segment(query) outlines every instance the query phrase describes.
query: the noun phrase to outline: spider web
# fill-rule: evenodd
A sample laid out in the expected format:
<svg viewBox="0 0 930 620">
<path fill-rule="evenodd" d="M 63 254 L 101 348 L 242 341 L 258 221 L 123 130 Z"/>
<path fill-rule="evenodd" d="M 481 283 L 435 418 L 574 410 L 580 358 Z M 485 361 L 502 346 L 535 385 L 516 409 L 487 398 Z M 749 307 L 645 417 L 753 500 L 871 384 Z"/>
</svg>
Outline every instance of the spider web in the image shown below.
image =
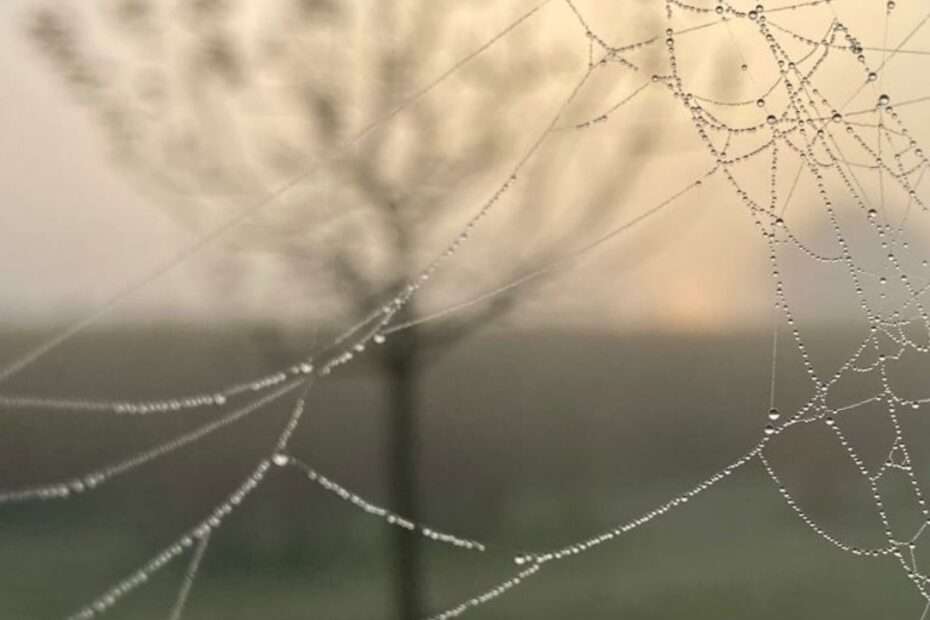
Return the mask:
<svg viewBox="0 0 930 620">
<path fill-rule="evenodd" d="M 453 618 L 493 602 L 555 564 L 620 539 L 696 499 L 752 462 L 761 465 L 800 524 L 851 556 L 892 559 L 923 602 L 922 620 L 930 609 L 930 575 L 919 552 L 930 518 L 913 446 L 902 421 L 930 402 L 930 396 L 897 387 L 894 366 L 930 353 L 930 317 L 924 301 L 930 279 L 918 232 L 928 210 L 920 189 L 929 163 L 905 113 L 930 98 L 891 87 L 885 76 L 901 60 L 929 54 L 915 46 L 930 17 L 917 3 L 869 2 L 868 10 L 850 0 L 822 0 L 774 5 L 666 0 L 664 28 L 645 38 L 618 42 L 596 27 L 592 9 L 575 0 L 548 0 L 526 12 L 344 144 L 348 149 L 520 27 L 527 27 L 544 11 L 565 10 L 582 33 L 588 61 L 585 71 L 567 86 L 560 106 L 521 156 L 503 174 L 504 180 L 476 210 L 455 238 L 400 291 L 331 342 L 287 368 L 237 384 L 149 401 L 72 399 L 63 397 L 7 394 L 0 397 L 3 409 L 110 413 L 115 416 L 148 416 L 211 408 L 221 411 L 218 417 L 162 443 L 65 480 L 0 492 L 0 504 L 61 501 L 93 492 L 280 401 L 290 401 L 290 416 L 253 470 L 226 498 L 126 577 L 93 596 L 67 618 L 84 620 L 105 614 L 168 565 L 186 556 L 188 564 L 168 618 L 181 620 L 213 534 L 270 477 L 288 469 L 374 518 L 464 553 L 480 553 L 496 545 L 432 524 L 416 523 L 351 491 L 290 450 L 290 438 L 300 428 L 309 391 L 396 333 L 481 303 L 557 270 L 564 268 L 713 183 L 728 189 L 756 231 L 769 262 L 774 303 L 769 408 L 759 412 L 759 439 L 728 465 L 635 518 L 556 548 L 528 551 L 515 556 L 512 575 L 429 617 L 438 620 Z M 654 205 L 583 246 L 494 289 L 409 322 L 396 322 L 400 310 L 435 279 L 493 211 L 506 208 L 505 199 L 544 144 L 557 132 L 610 132 L 610 123 L 644 92 L 661 91 L 680 109 L 709 163 Z M 790 489 L 772 455 L 780 442 L 811 425 L 825 430 L 867 485 L 883 541 L 871 547 L 850 543 L 819 522 Z M 803 293 L 794 292 L 790 274 L 808 269 L 849 296 L 862 336 L 849 357 L 824 369 L 811 352 L 810 335 L 803 329 Z M 314 174 L 316 166 L 270 193 L 266 200 L 238 214 L 114 296 L 109 302 L 0 370 L 0 383 L 10 380 L 156 280 Z M 697 46 L 710 39 L 727 42 L 740 61 L 735 73 L 750 95 L 728 98 L 695 78 Z M 572 107 L 581 91 L 608 68 L 620 66 L 638 80 L 615 104 L 591 117 L 579 118 Z M 848 429 L 862 412 L 887 419 L 892 431 L 879 461 L 865 457 Z M 779 406 L 779 388 L 786 350 L 792 351 L 809 385 L 810 397 L 794 406 Z M 902 529 L 882 485 L 892 476 L 904 483 L 919 521 Z M 871 42 L 845 20 L 865 13 L 882 15 L 881 41 Z M 665 54 L 664 70 L 644 76 L 637 54 L 657 47 Z M 875 390 L 843 401 L 845 384 L 863 377 L 875 379 Z M 812 227 L 823 234 L 808 239 Z"/>
</svg>

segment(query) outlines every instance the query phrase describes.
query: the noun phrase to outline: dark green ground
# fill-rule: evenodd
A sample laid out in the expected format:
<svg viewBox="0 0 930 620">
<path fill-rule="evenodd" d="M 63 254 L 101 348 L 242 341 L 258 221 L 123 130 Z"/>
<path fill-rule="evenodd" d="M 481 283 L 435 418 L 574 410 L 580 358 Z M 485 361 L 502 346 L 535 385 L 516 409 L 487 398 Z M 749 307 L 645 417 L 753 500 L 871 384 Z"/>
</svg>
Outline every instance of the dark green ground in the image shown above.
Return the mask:
<svg viewBox="0 0 930 620">
<path fill-rule="evenodd" d="M 612 526 L 676 494 L 740 455 L 759 437 L 767 408 L 768 336 L 748 334 L 700 338 L 539 332 L 484 335 L 438 360 L 424 378 L 422 481 L 427 520 L 442 528 L 489 542 L 495 548 L 484 555 L 428 546 L 425 586 L 433 608 L 449 606 L 509 576 L 514 552 L 549 549 Z M 549 568 L 497 602 L 473 613 L 473 618 L 917 618 L 923 606 L 892 561 L 853 558 L 816 537 L 787 508 L 755 462 L 696 501 L 612 543 Z M 66 502 L 0 507 L 0 618 L 60 618 L 84 604 L 210 510 L 254 464 L 282 423 L 286 411 L 278 406 L 84 496 Z M 300 479 L 294 470 L 279 470 L 213 537 L 185 619 L 392 618 L 387 527 Z M 8 391 L 67 395 L 149 397 L 213 387 L 268 369 L 290 351 L 266 351 L 250 329 L 208 331 L 175 326 L 89 334 L 8 385 Z M 3 489 L 69 476 L 143 449 L 216 415 L 216 411 L 119 421 L 104 415 L 6 412 L 0 422 L 0 473 Z M 359 366 L 334 377 L 316 391 L 292 450 L 334 478 L 374 500 L 387 503 L 382 461 L 381 387 L 369 368 Z M 858 545 L 878 542 L 877 520 L 861 484 L 829 438 L 812 429 L 783 437 L 770 455 L 809 512 L 835 534 Z M 126 600 L 108 618 L 167 618 L 186 562 L 183 557 Z M 879 412 L 867 412 L 847 427 L 867 458 L 881 458 L 888 419 Z M 822 340 L 811 344 L 818 363 L 826 369 L 855 345 L 854 335 L 822 330 Z M 786 410 L 806 394 L 796 359 L 785 353 L 778 400 Z M 913 413 L 905 419 L 923 479 L 928 480 L 927 414 Z M 911 360 L 897 385 L 918 391 L 925 373 Z M 23 332 L 2 338 L 9 360 L 37 335 Z M 298 352 L 310 338 L 297 334 L 285 340 Z M 869 388 L 857 380 L 837 400 Z M 902 528 L 912 511 L 901 503 Z"/>
</svg>

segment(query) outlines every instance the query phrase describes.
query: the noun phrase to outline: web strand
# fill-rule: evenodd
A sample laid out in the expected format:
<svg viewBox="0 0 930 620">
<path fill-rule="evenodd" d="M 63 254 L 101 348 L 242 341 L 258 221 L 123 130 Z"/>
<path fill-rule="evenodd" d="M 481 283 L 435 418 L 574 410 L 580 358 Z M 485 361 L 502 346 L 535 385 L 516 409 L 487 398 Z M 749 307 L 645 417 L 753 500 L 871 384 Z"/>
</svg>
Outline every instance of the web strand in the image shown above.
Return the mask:
<svg viewBox="0 0 930 620">
<path fill-rule="evenodd" d="M 183 615 L 191 591 L 195 580 L 198 574 L 202 560 L 209 544 L 210 536 L 209 532 L 199 539 L 195 548 L 176 600 L 169 616 L 167 620 L 182 620 Z"/>
</svg>

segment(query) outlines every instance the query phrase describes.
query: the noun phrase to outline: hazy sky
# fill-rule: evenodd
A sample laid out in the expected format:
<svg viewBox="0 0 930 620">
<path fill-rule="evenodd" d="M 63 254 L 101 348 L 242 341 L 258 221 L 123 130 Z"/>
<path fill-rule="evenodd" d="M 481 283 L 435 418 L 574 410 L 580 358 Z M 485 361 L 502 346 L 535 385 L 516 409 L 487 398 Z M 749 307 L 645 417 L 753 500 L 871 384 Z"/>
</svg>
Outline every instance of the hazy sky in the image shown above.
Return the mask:
<svg viewBox="0 0 930 620">
<path fill-rule="evenodd" d="M 25 9 L 36 4 L 27 0 L 8 0 L 0 4 L 0 65 L 4 84 L 0 105 L 5 138 L 0 143 L 0 196 L 4 202 L 0 212 L 0 301 L 5 322 L 56 320 L 92 310 L 116 292 L 194 240 L 192 232 L 179 225 L 140 191 L 140 185 L 111 162 L 104 137 L 90 111 L 80 105 L 25 37 Z M 673 326 L 718 327 L 732 320 L 761 319 L 770 313 L 771 297 L 764 246 L 723 182 L 710 183 L 684 205 L 644 226 L 644 230 L 589 259 L 596 278 L 587 278 L 583 266 L 563 276 L 547 293 L 557 300 L 557 314 L 573 313 L 609 322 L 644 321 Z M 152 315 L 160 313 L 213 315 L 222 304 L 213 288 L 205 286 L 196 264 L 172 272 L 131 300 L 116 316 Z M 675 138 L 660 148 L 641 177 L 630 181 L 639 187 L 617 213 L 633 215 L 684 185 L 709 160 L 689 159 L 686 150 L 698 151 L 692 131 L 684 141 Z M 697 62 L 731 63 L 738 76 L 738 54 L 701 49 L 691 57 Z M 623 134 L 606 124 L 602 139 L 623 139 Z M 797 230 L 820 224 L 799 213 Z M 648 246 L 641 261 L 632 260 L 625 248 L 639 251 Z M 899 91 L 920 92 L 919 84 L 901 82 Z M 481 33 L 495 32 L 507 19 L 494 19 L 494 27 L 485 26 Z M 688 126 L 684 116 L 667 120 L 668 125 Z M 751 93 L 753 85 L 747 82 L 731 94 Z M 612 272 L 612 256 L 624 267 Z M 556 14 L 552 23 L 570 24 Z M 545 313 L 547 302 L 534 304 Z"/>
<path fill-rule="evenodd" d="M 2 199 L 0 214 L 0 302 L 5 320 L 49 319 L 87 309 L 104 301 L 122 284 L 144 272 L 191 237 L 162 212 L 147 203 L 133 183 L 108 161 L 104 141 L 89 112 L 77 105 L 58 77 L 25 38 L 25 9 L 36 4 L 27 0 L 8 0 L 0 4 L 0 69 L 4 85 L 0 99 L 0 113 L 4 136 L 0 143 L 0 195 Z M 187 287 L 178 282 L 171 294 L 186 297 Z"/>
</svg>

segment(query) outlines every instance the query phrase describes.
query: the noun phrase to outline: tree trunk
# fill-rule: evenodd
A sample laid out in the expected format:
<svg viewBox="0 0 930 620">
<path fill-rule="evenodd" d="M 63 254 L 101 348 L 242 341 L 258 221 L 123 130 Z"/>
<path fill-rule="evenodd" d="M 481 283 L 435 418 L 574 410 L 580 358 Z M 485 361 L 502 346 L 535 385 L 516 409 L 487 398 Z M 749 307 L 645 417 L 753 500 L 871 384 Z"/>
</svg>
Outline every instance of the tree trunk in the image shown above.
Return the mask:
<svg viewBox="0 0 930 620">
<path fill-rule="evenodd" d="M 419 451 L 418 432 L 418 339 L 415 328 L 399 332 L 388 340 L 385 363 L 389 394 L 387 469 L 389 473 L 392 504 L 398 514 L 419 523 L 417 464 Z M 398 620 L 415 620 L 423 617 L 422 584 L 423 575 L 420 564 L 420 539 L 416 533 L 399 527 L 392 528 L 394 563 L 393 571 L 397 616 Z M 408 310 L 404 314 L 411 317 L 412 311 Z M 405 321 L 405 317 L 398 317 L 399 322 Z"/>
</svg>

